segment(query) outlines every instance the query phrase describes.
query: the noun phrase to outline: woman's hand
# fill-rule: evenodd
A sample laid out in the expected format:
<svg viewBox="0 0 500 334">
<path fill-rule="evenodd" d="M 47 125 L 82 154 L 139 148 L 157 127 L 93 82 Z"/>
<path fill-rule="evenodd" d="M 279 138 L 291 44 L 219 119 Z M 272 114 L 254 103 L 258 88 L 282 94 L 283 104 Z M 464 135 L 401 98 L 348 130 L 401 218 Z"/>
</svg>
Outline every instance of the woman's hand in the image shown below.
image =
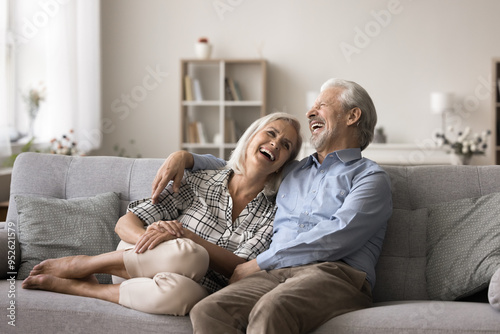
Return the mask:
<svg viewBox="0 0 500 334">
<path fill-rule="evenodd" d="M 185 168 L 192 168 L 194 163 L 193 157 L 189 152 L 183 151 L 178 151 L 169 155 L 158 171 L 152 185 L 152 203 L 157 205 L 159 196 L 171 180 L 173 180 L 173 191 L 178 193 Z"/>
<path fill-rule="evenodd" d="M 136 253 L 143 253 L 148 250 L 154 248 L 161 243 L 167 241 L 175 239 L 184 235 L 184 230 L 181 224 L 177 221 L 160 221 L 154 223 L 149 226 L 136 244 L 135 249 Z"/>
<path fill-rule="evenodd" d="M 178 237 L 183 237 L 185 233 L 185 229 L 182 227 L 182 223 L 176 220 L 172 220 L 174 221 L 159 221 L 155 223 L 148 227 L 148 229 L 155 229 L 161 232 L 167 232 L 174 236 Z"/>
</svg>

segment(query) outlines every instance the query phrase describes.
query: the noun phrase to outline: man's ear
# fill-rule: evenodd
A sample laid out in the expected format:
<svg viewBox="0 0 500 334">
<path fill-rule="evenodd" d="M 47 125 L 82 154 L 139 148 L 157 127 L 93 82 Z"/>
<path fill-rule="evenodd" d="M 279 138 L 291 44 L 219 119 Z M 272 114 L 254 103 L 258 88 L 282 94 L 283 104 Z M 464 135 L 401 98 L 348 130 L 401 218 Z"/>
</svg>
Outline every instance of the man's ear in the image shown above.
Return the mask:
<svg viewBox="0 0 500 334">
<path fill-rule="evenodd" d="M 347 125 L 349 126 L 353 125 L 357 126 L 357 125 L 360 120 L 362 112 L 360 108 L 359 107 L 355 107 L 348 111 L 348 118 Z"/>
</svg>

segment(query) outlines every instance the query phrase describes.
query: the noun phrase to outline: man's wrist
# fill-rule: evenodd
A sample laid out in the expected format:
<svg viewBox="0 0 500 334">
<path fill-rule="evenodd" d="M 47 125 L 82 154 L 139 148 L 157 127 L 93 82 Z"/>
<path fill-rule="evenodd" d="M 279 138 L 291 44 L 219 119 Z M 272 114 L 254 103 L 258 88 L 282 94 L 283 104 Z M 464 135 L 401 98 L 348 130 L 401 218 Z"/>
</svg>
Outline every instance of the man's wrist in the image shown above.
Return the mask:
<svg viewBox="0 0 500 334">
<path fill-rule="evenodd" d="M 190 152 L 182 150 L 182 159 L 184 162 L 185 168 L 188 169 L 192 169 L 194 165 L 194 160 L 193 156 Z"/>
</svg>

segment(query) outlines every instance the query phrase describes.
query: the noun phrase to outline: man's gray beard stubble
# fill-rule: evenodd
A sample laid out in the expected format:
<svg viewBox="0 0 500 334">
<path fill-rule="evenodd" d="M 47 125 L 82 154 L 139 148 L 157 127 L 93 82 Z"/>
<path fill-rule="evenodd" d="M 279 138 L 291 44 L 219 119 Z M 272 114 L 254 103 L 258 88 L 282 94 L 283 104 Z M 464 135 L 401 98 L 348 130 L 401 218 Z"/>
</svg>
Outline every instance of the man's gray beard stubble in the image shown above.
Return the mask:
<svg viewBox="0 0 500 334">
<path fill-rule="evenodd" d="M 326 130 L 319 134 L 315 136 L 316 135 L 311 135 L 310 140 L 311 145 L 317 150 L 326 145 L 327 141 L 330 136 L 330 134 L 331 130 Z"/>
</svg>

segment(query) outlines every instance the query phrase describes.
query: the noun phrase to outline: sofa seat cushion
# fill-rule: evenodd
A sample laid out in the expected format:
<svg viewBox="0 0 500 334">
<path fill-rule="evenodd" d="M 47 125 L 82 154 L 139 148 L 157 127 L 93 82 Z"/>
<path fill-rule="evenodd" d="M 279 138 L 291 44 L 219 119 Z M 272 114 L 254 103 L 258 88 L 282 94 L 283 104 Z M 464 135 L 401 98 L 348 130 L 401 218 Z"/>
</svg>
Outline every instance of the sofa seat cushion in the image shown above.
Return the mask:
<svg viewBox="0 0 500 334">
<path fill-rule="evenodd" d="M 96 255 L 115 250 L 119 240 L 113 229 L 119 217 L 120 201 L 119 196 L 113 192 L 109 192 L 92 197 L 84 198 L 77 198 L 68 200 L 31 196 L 16 195 L 15 199 L 19 218 L 18 224 L 19 240 L 21 251 L 21 261 L 18 273 L 18 279 L 25 279 L 35 265 L 46 259 L 75 255 Z M 108 275 L 97 274 L 100 283 L 110 283 L 112 278 Z"/>
<path fill-rule="evenodd" d="M 427 262 L 426 273 L 428 294 L 430 299 L 445 300 L 455 300 L 471 295 L 488 287 L 489 281 L 500 264 L 500 193 L 495 193 L 484 196 L 457 200 L 429 206 L 429 213 L 427 229 Z"/>
<path fill-rule="evenodd" d="M 397 302 L 388 302 L 375 304 L 374 307 L 344 314 L 330 320 L 312 333 L 317 334 L 343 333 L 362 334 L 386 334 L 390 333 L 397 334 L 404 333 L 408 334 L 443 333 L 463 334 L 480 333 L 497 333 L 500 326 L 500 318 L 497 312 L 486 303 L 459 302 L 453 301 L 399 301 Z"/>
<path fill-rule="evenodd" d="M 8 280 L 1 280 L 0 285 L 0 308 L 4 310 L 0 324 L 0 333 L 104 333 L 109 334 L 138 333 L 156 333 L 185 334 L 192 333 L 192 327 L 189 317 L 181 316 L 155 315 L 133 310 L 117 304 L 97 299 L 56 293 L 46 291 L 21 289 L 22 281 L 18 280 L 12 285 Z M 11 318 L 5 317 L 6 313 L 11 314 L 14 321 L 15 327 L 10 324 Z M 15 302 L 12 310 L 7 310 L 13 300 Z"/>
</svg>

